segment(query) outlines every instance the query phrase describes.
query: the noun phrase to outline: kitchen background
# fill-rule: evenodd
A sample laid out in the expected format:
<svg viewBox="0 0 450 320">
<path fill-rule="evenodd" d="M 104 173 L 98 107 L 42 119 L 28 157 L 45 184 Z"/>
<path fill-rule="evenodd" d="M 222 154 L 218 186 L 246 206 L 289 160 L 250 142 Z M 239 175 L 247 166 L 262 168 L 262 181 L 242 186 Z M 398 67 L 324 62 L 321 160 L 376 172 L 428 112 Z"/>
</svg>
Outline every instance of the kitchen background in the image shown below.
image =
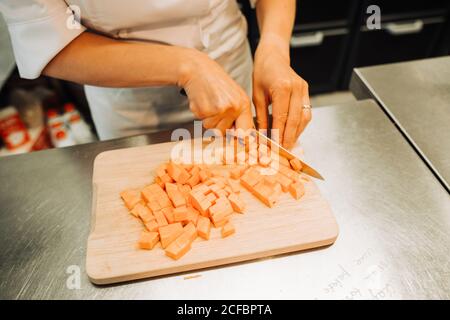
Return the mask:
<svg viewBox="0 0 450 320">
<path fill-rule="evenodd" d="M 352 99 L 351 94 L 347 92 L 352 69 L 358 67 L 448 55 L 450 51 L 450 0 L 399 0 L 395 1 L 383 0 L 370 1 L 350 0 L 330 1 L 322 0 L 299 0 L 294 30 L 291 42 L 291 65 L 309 83 L 313 107 L 339 100 Z M 0 156 L 5 155 L 88 142 L 96 140 L 96 135 L 82 87 L 76 84 L 44 77 L 33 80 L 20 79 L 14 61 L 5 24 L 0 15 L 0 137 Z M 241 7 L 248 20 L 249 29 L 248 35 L 253 51 L 258 43 L 258 31 L 255 11 L 251 9 L 247 0 L 240 0 Z M 369 5 L 377 5 L 381 10 L 381 28 L 372 30 L 366 26 L 366 20 L 372 13 L 365 13 Z M 9 139 L 5 139 L 6 135 L 10 135 Z"/>
</svg>

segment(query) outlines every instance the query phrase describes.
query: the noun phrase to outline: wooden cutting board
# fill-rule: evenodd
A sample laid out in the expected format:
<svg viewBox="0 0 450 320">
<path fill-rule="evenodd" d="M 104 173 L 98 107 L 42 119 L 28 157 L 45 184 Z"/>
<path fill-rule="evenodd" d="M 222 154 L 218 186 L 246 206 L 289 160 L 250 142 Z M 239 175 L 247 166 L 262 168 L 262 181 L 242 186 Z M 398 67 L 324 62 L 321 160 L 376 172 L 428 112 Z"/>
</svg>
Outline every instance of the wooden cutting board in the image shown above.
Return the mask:
<svg viewBox="0 0 450 320">
<path fill-rule="evenodd" d="M 244 215 L 234 214 L 232 219 L 237 233 L 224 239 L 220 235 L 220 229 L 212 229 L 210 240 L 197 239 L 188 253 L 176 262 L 165 255 L 164 251 L 159 246 L 150 251 L 138 249 L 137 242 L 143 227 L 141 223 L 129 214 L 119 196 L 120 191 L 129 188 L 143 187 L 153 181 L 153 172 L 158 165 L 169 160 L 173 142 L 153 145 L 109 151 L 99 154 L 94 161 L 93 178 L 93 200 L 91 230 L 88 240 L 86 266 L 88 276 L 93 283 L 106 284 L 156 276 L 215 266 L 329 245 L 334 242 L 338 234 L 338 226 L 327 202 L 321 195 L 313 181 L 305 184 L 306 194 L 301 200 L 294 200 L 289 194 L 284 194 L 274 208 L 268 208 L 243 188 L 240 194 L 247 205 Z"/>
</svg>

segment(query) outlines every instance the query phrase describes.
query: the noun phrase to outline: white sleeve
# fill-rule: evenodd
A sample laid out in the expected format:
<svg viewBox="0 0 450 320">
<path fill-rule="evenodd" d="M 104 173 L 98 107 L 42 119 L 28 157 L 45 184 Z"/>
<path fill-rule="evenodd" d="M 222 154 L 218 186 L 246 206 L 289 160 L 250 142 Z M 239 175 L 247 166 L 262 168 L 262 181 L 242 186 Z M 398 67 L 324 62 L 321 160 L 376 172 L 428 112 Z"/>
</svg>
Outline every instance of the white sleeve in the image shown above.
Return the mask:
<svg viewBox="0 0 450 320">
<path fill-rule="evenodd" d="M 73 23 L 74 16 L 71 10 L 63 0 L 0 0 L 0 9 L 7 23 L 16 62 L 21 77 L 28 79 L 32 79 L 37 78 L 48 63 L 68 44 L 79 35 L 86 30 L 81 24 Z"/>
</svg>

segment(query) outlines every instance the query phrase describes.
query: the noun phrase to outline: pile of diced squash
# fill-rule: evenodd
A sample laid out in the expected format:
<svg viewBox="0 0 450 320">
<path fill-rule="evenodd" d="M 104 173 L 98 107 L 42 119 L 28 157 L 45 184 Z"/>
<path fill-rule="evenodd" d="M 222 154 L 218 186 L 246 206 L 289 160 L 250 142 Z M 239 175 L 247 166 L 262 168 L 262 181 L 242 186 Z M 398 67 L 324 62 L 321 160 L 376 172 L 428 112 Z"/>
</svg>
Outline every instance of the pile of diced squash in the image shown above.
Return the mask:
<svg viewBox="0 0 450 320">
<path fill-rule="evenodd" d="M 172 161 L 162 164 L 156 169 L 153 183 L 141 189 L 130 189 L 123 191 L 120 195 L 129 211 L 133 216 L 142 221 L 144 227 L 138 244 L 141 249 L 152 250 L 159 241 L 167 256 L 176 260 L 188 252 L 196 238 L 200 237 L 206 240 L 210 239 L 211 225 L 215 228 L 221 228 L 221 235 L 225 238 L 235 233 L 235 228 L 232 222 L 233 213 L 242 214 L 245 210 L 245 204 L 240 195 L 242 186 L 268 207 L 273 207 L 282 193 L 290 193 L 294 199 L 299 199 L 305 194 L 304 183 L 310 179 L 301 173 L 301 162 L 297 159 L 288 160 L 278 155 L 276 165 L 270 149 L 264 144 L 250 144 L 239 151 L 234 147 L 233 153 L 225 151 L 230 147 L 226 146 L 222 149 L 222 161 L 221 165 L 189 164 Z M 267 169 L 272 173 L 267 175 Z"/>
</svg>

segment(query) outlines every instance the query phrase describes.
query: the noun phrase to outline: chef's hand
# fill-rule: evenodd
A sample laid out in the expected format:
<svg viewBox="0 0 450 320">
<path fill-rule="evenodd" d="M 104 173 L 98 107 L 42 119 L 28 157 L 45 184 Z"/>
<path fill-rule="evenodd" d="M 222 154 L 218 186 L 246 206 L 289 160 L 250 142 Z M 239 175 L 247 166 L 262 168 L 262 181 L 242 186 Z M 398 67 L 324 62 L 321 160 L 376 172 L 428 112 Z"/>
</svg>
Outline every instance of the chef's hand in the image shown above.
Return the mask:
<svg viewBox="0 0 450 320">
<path fill-rule="evenodd" d="M 254 127 L 251 111 L 251 105 L 250 100 L 245 92 L 224 70 L 220 65 L 211 59 L 206 54 L 196 51 L 192 51 L 185 71 L 179 84 L 185 91 L 189 99 L 190 109 L 196 117 L 203 120 L 203 126 L 207 129 L 217 128 L 223 133 L 234 125 L 238 128 L 247 129 Z"/>
<path fill-rule="evenodd" d="M 256 109 L 258 129 L 267 129 L 268 125 L 268 106 L 272 103 L 272 114 L 273 118 L 272 129 L 279 129 L 278 141 L 285 147 L 289 149 L 293 147 L 296 141 L 311 119 L 311 109 L 303 109 L 303 105 L 310 105 L 307 82 L 300 77 L 290 66 L 289 52 L 286 49 L 286 44 L 275 37 L 269 38 L 260 41 L 255 56 L 253 76 L 253 99 Z"/>
</svg>

